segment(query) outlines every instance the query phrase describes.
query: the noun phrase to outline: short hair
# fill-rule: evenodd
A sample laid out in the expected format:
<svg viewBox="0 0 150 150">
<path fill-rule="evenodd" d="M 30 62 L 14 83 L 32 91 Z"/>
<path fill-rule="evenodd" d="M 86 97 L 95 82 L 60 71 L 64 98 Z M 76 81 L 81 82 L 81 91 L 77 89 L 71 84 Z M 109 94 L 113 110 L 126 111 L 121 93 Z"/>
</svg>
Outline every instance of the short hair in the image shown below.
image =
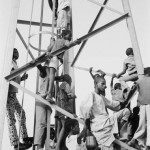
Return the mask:
<svg viewBox="0 0 150 150">
<path fill-rule="evenodd" d="M 137 106 L 133 108 L 133 113 L 135 114 L 139 114 L 140 108 Z"/>
<path fill-rule="evenodd" d="M 73 127 L 74 128 L 77 124 L 79 124 L 77 120 L 75 119 L 67 119 L 64 126 L 65 130 L 65 131 L 69 133 Z"/>
<path fill-rule="evenodd" d="M 121 88 L 121 83 L 115 83 L 114 88 L 115 90 Z"/>
<path fill-rule="evenodd" d="M 14 47 L 13 52 L 16 51 L 18 52 L 17 48 L 15 48 Z"/>
<path fill-rule="evenodd" d="M 97 75 L 94 80 L 94 84 L 96 85 L 99 81 L 99 80 L 103 80 L 101 79 L 105 80 L 104 76 Z"/>
<path fill-rule="evenodd" d="M 62 80 L 64 81 L 68 81 L 72 79 L 70 75 L 66 74 L 62 75 Z"/>
<path fill-rule="evenodd" d="M 62 37 L 67 36 L 65 35 L 69 35 L 72 36 L 72 32 L 69 30 L 62 30 Z"/>
<path fill-rule="evenodd" d="M 134 55 L 133 50 L 132 48 L 128 48 L 126 51 L 126 55 L 129 56 L 130 55 Z"/>
</svg>

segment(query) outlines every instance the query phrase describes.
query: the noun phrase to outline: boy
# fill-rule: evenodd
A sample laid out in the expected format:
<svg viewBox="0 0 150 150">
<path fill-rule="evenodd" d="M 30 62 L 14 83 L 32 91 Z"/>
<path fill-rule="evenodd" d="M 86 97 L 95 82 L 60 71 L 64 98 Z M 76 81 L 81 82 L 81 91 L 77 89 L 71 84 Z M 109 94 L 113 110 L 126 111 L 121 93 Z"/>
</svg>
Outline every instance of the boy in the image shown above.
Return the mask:
<svg viewBox="0 0 150 150">
<path fill-rule="evenodd" d="M 133 49 L 132 48 L 128 48 L 126 51 L 126 55 L 128 56 L 126 60 L 125 58 L 123 65 L 123 69 L 122 72 L 120 72 L 117 76 L 116 74 L 117 79 L 118 77 L 121 83 L 122 81 L 122 85 L 127 86 L 125 85 L 126 83 L 124 82 L 131 81 L 135 81 L 139 78 L 138 77 L 136 66 L 136 62 L 135 64 Z M 128 75 L 123 77 L 120 76 L 123 75 L 127 72 L 128 72 Z"/>
<path fill-rule="evenodd" d="M 35 105 L 36 117 L 35 122 L 36 120 L 35 124 L 35 128 L 34 143 L 34 147 L 38 148 L 36 149 L 38 150 L 42 150 L 44 147 L 45 142 L 46 138 L 47 121 L 47 109 L 51 109 L 48 106 L 43 103 L 39 101 L 36 101 Z M 37 68 L 39 69 L 40 73 L 40 89 L 38 93 L 39 94 L 44 96 L 44 98 L 46 97 L 47 89 L 47 83 L 48 75 L 47 68 L 46 66 L 38 65 Z"/>
<path fill-rule="evenodd" d="M 60 76 L 62 82 L 63 82 L 60 86 L 59 90 L 58 105 L 59 106 L 63 109 L 73 114 L 73 99 L 77 98 L 76 97 L 71 91 L 71 84 L 72 80 L 70 76 L 67 74 Z M 64 136 L 65 131 L 64 130 L 64 126 L 66 119 L 66 117 L 62 114 L 58 112 L 56 116 L 59 119 L 57 119 L 59 123 L 59 124 L 58 129 L 60 129 L 60 130 L 59 134 L 57 131 L 58 136 L 57 134 L 57 143 L 56 150 L 59 150 L 60 149 L 62 140 Z M 59 127 L 60 126 L 61 124 L 61 127 Z"/>
<path fill-rule="evenodd" d="M 124 87 L 120 84 L 122 83 L 116 83 L 113 88 L 113 81 L 116 76 L 116 74 L 113 74 L 111 79 L 110 88 L 111 88 L 112 100 L 118 101 L 122 103 L 126 101 L 130 88 L 128 87 Z"/>
<path fill-rule="evenodd" d="M 26 118 L 24 109 L 22 107 L 19 102 L 17 98 L 18 89 L 12 85 L 9 85 L 8 96 L 6 108 L 6 112 L 8 123 L 9 132 L 10 142 L 13 147 L 14 145 L 14 149 L 18 149 L 18 146 L 20 150 L 22 150 L 30 148 L 32 146 L 33 138 L 29 137 L 28 137 L 26 125 Z M 19 54 L 17 49 L 15 47 L 13 51 L 12 66 L 12 72 L 18 68 L 16 59 L 17 60 L 19 58 Z M 23 138 L 24 143 L 19 143 L 19 139 L 17 134 L 17 130 L 15 124 L 16 121 L 15 116 L 15 112 L 18 120 L 20 124 L 21 137 Z M 23 77 L 19 76 L 16 77 L 12 80 L 20 84 L 20 82 L 26 80 L 28 77 L 27 73 L 22 76 Z"/>
<path fill-rule="evenodd" d="M 47 95 L 46 99 L 51 102 L 52 97 L 52 93 L 54 85 L 54 81 L 56 70 L 57 72 L 58 65 L 58 61 L 59 59 L 62 64 L 63 62 L 63 57 L 64 53 L 61 54 L 57 56 L 54 56 L 50 59 L 49 59 L 47 64 L 46 65 L 49 69 L 49 85 L 47 89 L 48 89 Z M 62 36 L 64 37 L 61 39 L 57 39 L 54 44 L 48 51 L 50 54 L 50 52 L 54 52 L 58 49 L 63 47 L 66 46 L 68 47 L 70 44 L 71 39 L 72 35 L 70 31 L 68 30 L 64 32 L 63 32 Z"/>
<path fill-rule="evenodd" d="M 106 80 L 104 79 L 105 78 L 100 76 L 96 78 L 95 85 L 95 92 L 90 93 L 88 97 L 85 102 L 84 101 L 80 108 L 81 114 L 85 120 L 89 118 L 91 122 L 89 122 L 90 124 L 91 130 L 94 135 L 95 136 L 99 147 L 104 148 L 111 148 L 112 146 L 112 144 L 115 139 L 114 134 L 118 134 L 118 129 L 119 127 L 119 131 L 123 125 L 127 122 L 128 118 L 130 115 L 130 111 L 126 108 L 119 111 L 118 111 L 120 108 L 120 102 L 116 101 L 109 100 L 102 95 L 103 91 L 105 91 L 106 87 Z M 107 109 L 109 109 L 108 108 L 112 110 L 117 111 L 113 116 L 109 116 Z M 118 124 L 119 121 L 119 126 Z"/>
<path fill-rule="evenodd" d="M 137 85 L 139 93 L 137 102 L 140 107 L 139 118 L 140 118 L 139 123 L 138 129 L 136 131 L 132 139 L 128 144 L 132 146 L 134 146 L 136 141 L 138 141 L 138 144 L 142 146 L 146 146 L 150 148 L 150 116 L 149 118 L 150 112 L 150 69 L 149 67 L 144 69 L 144 74 L 145 74 L 143 78 L 142 78 L 137 81 Z"/>
</svg>

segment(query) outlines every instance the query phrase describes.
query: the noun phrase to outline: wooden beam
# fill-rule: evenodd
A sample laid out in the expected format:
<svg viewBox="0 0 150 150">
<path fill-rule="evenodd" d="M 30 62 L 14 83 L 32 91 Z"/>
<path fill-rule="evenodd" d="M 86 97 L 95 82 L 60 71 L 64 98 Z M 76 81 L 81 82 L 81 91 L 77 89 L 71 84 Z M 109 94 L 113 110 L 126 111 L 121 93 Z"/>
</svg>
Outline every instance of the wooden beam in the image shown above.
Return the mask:
<svg viewBox="0 0 150 150">
<path fill-rule="evenodd" d="M 56 50 L 56 51 L 51 53 L 51 56 L 58 55 L 66 51 L 67 50 L 68 50 L 72 47 L 76 45 L 80 42 L 84 41 L 88 39 L 105 30 L 123 20 L 128 17 L 128 14 L 126 14 L 114 20 L 99 28 L 85 35 L 74 41 L 72 41 L 69 47 L 65 46 L 61 48 Z M 10 80 L 19 75 L 20 74 L 21 74 L 33 68 L 39 64 L 40 64 L 46 61 L 47 58 L 48 60 L 48 57 L 46 53 L 43 54 L 36 59 L 35 58 L 35 62 L 31 64 L 31 62 L 28 63 L 20 68 L 19 68 L 15 71 L 9 75 L 5 77 L 6 80 Z"/>
<path fill-rule="evenodd" d="M 51 108 L 52 108 L 58 111 L 72 119 L 76 119 L 79 123 L 84 124 L 84 121 L 82 119 L 75 117 L 74 116 L 74 115 L 61 108 L 54 104 L 50 104 L 47 100 L 44 99 L 40 96 L 25 88 L 17 83 L 13 81 L 10 81 L 9 83 L 21 90 L 26 93 L 38 100 Z"/>
<path fill-rule="evenodd" d="M 97 15 L 90 28 L 88 32 L 89 33 L 94 30 L 95 27 L 99 19 L 102 14 L 103 10 L 104 12 L 104 7 L 101 7 Z M 80 48 L 77 53 L 71 65 L 71 66 L 75 66 L 74 65 L 76 62 L 81 52 L 85 46 L 88 40 L 85 40 L 80 47 Z M 109 0 L 105 0 L 103 4 L 104 5 L 106 5 L 108 1 Z"/>
</svg>

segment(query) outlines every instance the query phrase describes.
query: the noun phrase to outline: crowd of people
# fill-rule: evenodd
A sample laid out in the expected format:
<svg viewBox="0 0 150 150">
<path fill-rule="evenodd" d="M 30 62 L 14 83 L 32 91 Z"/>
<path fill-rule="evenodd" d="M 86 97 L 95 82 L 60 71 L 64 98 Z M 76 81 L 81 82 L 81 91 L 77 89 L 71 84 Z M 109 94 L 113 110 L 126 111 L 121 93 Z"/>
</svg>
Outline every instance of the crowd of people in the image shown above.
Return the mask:
<svg viewBox="0 0 150 150">
<path fill-rule="evenodd" d="M 72 36 L 70 29 L 70 0 L 55 0 L 55 18 L 57 26 L 57 39 L 51 38 L 47 51 L 49 58 L 45 61 L 43 65 L 38 65 L 37 67 L 39 71 L 40 79 L 40 86 L 38 94 L 52 105 L 54 104 L 74 115 L 75 119 L 71 119 L 60 112 L 56 112 L 55 117 L 56 123 L 55 128 L 50 128 L 50 148 L 54 150 L 119 150 L 119 146 L 114 143 L 116 138 L 123 141 L 130 146 L 134 147 L 139 150 L 143 149 L 148 150 L 150 149 L 150 125 L 150 117 L 147 116 L 150 112 L 150 96 L 149 92 L 150 88 L 150 68 L 145 68 L 143 77 L 139 78 L 134 57 L 134 53 L 132 48 L 128 48 L 126 51 L 127 59 L 124 60 L 123 65 L 123 69 L 119 74 L 112 74 L 110 85 L 112 100 L 107 99 L 105 72 L 98 70 L 96 74 L 92 74 L 92 67 L 88 70 L 93 79 L 94 83 L 94 91 L 92 91 L 82 103 L 80 107 L 80 118 L 85 122 L 82 130 L 80 133 L 79 122 L 76 120 L 77 116 L 74 112 L 73 106 L 76 96 L 71 89 L 72 79 L 70 75 L 64 73 L 60 76 L 57 76 L 57 71 L 59 64 L 64 62 L 63 57 L 65 53 L 55 56 L 51 56 L 51 52 L 55 52 L 56 50 L 65 46 L 69 47 Z M 36 150 L 43 150 L 45 144 L 47 131 L 47 110 L 53 111 L 49 107 L 41 102 L 36 101 L 35 108 L 36 112 L 35 127 L 35 132 L 34 137 L 28 137 L 26 125 L 26 118 L 24 110 L 17 100 L 18 89 L 11 85 L 9 87 L 6 111 L 8 122 L 10 142 L 14 149 L 24 150 L 30 148 L 33 144 Z M 14 47 L 12 61 L 12 72 L 17 69 L 17 60 L 19 56 L 18 50 Z M 130 105 L 130 101 L 136 90 L 138 91 L 137 106 L 131 110 Z M 23 142 L 21 143 L 16 130 L 15 121 L 15 113 L 20 124 L 20 133 Z M 19 84 L 28 78 L 27 73 L 22 76 L 16 76 L 13 80 Z M 53 7 L 53 0 L 48 0 L 51 10 Z M 134 85 L 130 88 L 127 83 L 130 80 Z M 109 109 L 113 111 L 113 115 L 109 115 L 108 110 Z M 114 78 L 119 82 L 114 84 Z M 123 76 L 127 72 L 128 76 Z M 55 81 L 58 83 L 54 86 Z"/>
</svg>

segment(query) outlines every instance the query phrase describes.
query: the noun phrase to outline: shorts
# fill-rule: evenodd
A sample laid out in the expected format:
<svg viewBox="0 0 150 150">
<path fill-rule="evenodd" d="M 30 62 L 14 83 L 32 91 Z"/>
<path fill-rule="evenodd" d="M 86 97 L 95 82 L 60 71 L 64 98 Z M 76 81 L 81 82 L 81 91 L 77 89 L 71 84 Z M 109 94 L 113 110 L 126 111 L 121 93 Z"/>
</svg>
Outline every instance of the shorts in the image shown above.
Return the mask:
<svg viewBox="0 0 150 150">
<path fill-rule="evenodd" d="M 58 68 L 58 60 L 57 56 L 52 57 L 50 60 L 49 60 L 45 62 L 45 66 L 49 67 L 50 68 L 54 68 L 56 71 Z"/>
</svg>

